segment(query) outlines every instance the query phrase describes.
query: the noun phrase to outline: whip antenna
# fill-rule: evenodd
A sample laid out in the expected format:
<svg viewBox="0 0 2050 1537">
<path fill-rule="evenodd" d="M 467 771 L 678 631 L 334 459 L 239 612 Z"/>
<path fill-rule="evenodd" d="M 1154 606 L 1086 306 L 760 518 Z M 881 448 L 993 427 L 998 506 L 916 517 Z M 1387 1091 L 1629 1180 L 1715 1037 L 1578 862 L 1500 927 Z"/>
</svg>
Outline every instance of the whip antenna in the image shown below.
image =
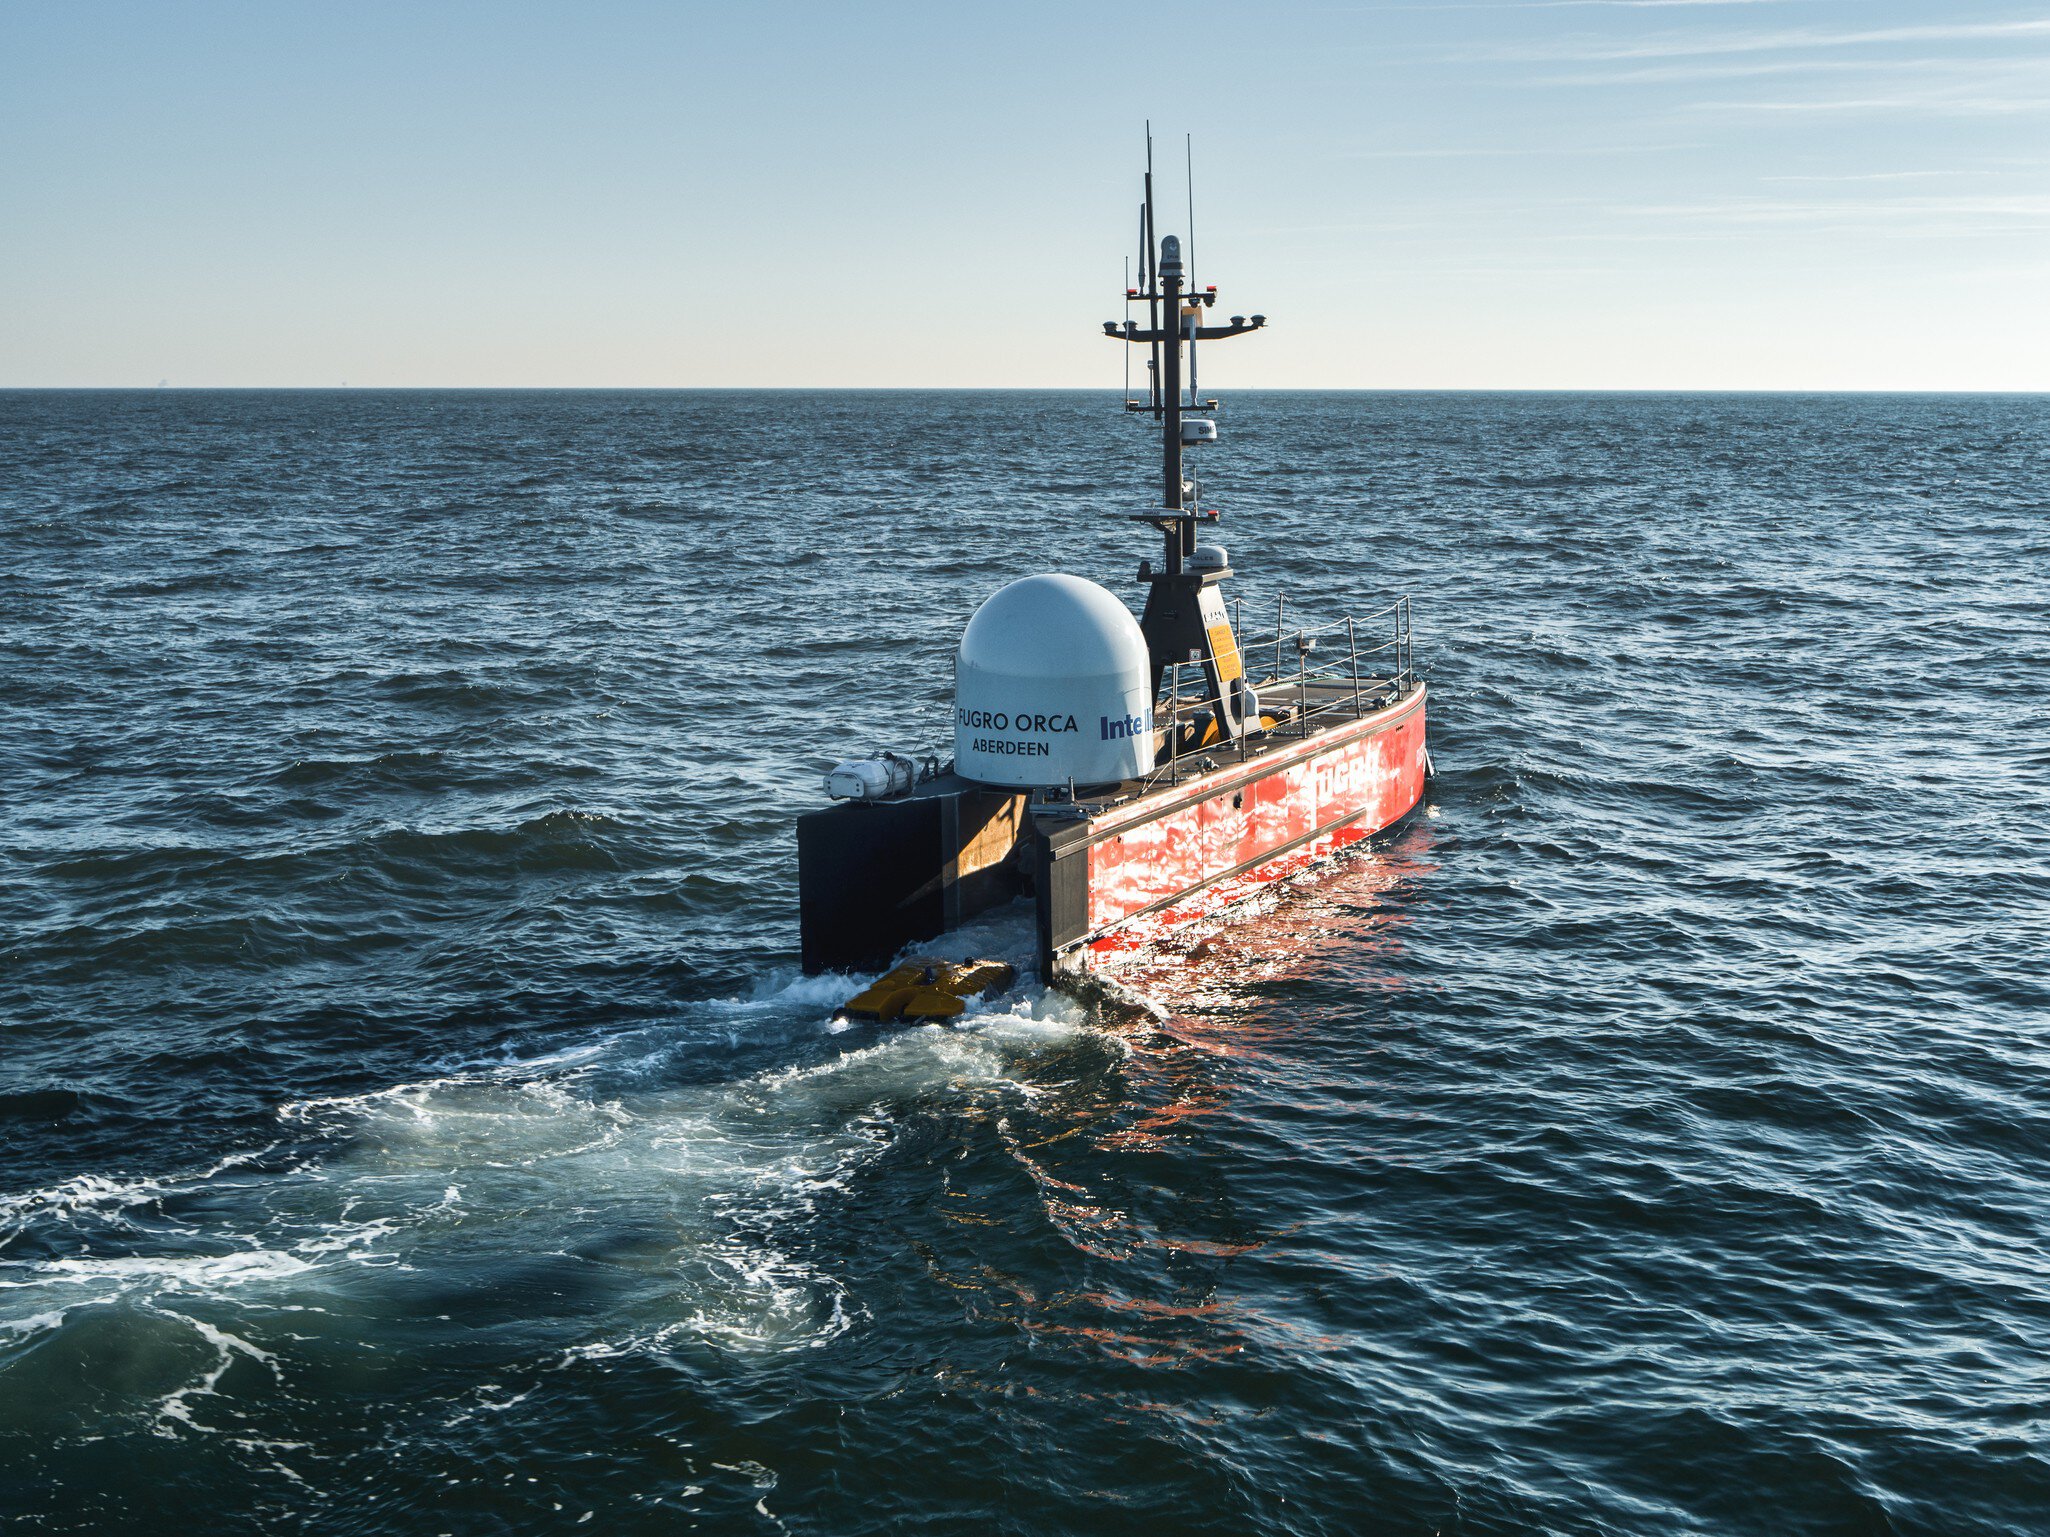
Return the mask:
<svg viewBox="0 0 2050 1537">
<path fill-rule="evenodd" d="M 1157 419 L 1165 408 L 1161 367 L 1161 342 L 1160 271 L 1153 197 L 1153 146 L 1149 119 L 1146 124 L 1146 169 L 1144 184 L 1143 226 L 1148 278 L 1147 287 L 1149 326 L 1152 337 L 1149 368 L 1150 404 Z"/>
</svg>

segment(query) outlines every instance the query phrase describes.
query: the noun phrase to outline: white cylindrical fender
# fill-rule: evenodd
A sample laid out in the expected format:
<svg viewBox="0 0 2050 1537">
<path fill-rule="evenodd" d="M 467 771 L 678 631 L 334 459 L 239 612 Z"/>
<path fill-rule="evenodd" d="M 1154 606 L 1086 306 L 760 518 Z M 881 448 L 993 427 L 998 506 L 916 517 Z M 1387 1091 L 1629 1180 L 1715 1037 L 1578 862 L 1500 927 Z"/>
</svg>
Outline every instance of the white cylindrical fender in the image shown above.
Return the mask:
<svg viewBox="0 0 2050 1537">
<path fill-rule="evenodd" d="M 876 758 L 845 761 L 835 766 L 824 778 L 827 795 L 836 799 L 876 800 L 903 793 L 913 787 L 917 769 L 911 759 L 887 753 Z"/>
</svg>

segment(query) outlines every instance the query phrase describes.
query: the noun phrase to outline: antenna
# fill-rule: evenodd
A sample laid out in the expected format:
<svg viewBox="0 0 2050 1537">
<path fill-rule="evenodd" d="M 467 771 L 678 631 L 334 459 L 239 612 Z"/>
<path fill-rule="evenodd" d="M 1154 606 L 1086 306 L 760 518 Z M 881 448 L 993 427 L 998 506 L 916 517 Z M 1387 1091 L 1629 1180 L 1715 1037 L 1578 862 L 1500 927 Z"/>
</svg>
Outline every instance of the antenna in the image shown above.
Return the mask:
<svg viewBox="0 0 2050 1537">
<path fill-rule="evenodd" d="M 1193 167 L 1192 134 L 1185 134 L 1185 168 L 1188 216 L 1188 292 L 1195 296 L 1201 292 L 1197 279 L 1193 201 Z M 1199 395 L 1196 357 L 1198 324 L 1192 321 L 1189 327 L 1188 343 L 1188 403 L 1192 408 L 1197 406 Z"/>
<path fill-rule="evenodd" d="M 1153 197 L 1153 147 L 1149 119 L 1146 123 L 1146 171 L 1144 181 L 1144 245 L 1147 257 L 1149 318 L 1149 329 L 1152 333 L 1150 372 L 1150 403 L 1157 419 L 1164 410 L 1161 367 L 1161 312 L 1159 298 L 1159 261 Z"/>
</svg>

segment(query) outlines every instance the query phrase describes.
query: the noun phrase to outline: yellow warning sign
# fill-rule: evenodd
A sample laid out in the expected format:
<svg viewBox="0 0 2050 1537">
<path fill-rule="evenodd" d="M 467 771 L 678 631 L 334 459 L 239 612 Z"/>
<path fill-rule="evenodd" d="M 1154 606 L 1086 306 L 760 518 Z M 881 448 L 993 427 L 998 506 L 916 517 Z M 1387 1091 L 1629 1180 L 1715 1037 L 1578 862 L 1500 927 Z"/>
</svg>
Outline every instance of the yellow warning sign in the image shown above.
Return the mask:
<svg viewBox="0 0 2050 1537">
<path fill-rule="evenodd" d="M 1227 684 L 1243 675 L 1243 666 L 1232 630 L 1228 622 L 1210 624 L 1206 631 L 1219 678 Z"/>
</svg>

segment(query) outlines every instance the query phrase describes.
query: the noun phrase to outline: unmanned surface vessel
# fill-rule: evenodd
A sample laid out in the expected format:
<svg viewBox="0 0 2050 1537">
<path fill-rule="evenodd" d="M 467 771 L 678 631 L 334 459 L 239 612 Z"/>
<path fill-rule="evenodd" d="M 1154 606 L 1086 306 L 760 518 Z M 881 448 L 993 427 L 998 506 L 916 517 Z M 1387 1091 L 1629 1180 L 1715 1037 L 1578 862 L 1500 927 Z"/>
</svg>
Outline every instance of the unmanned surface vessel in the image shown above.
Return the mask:
<svg viewBox="0 0 2050 1537">
<path fill-rule="evenodd" d="M 838 803 L 799 817 L 801 957 L 806 971 L 868 970 L 996 905 L 1029 895 L 1036 902 L 1039 975 L 1048 982 L 1166 926 L 1201 917 L 1407 818 L 1420 802 L 1427 773 L 1426 689 L 1413 668 L 1408 597 L 1368 615 L 1290 631 L 1278 602 L 1272 636 L 1245 637 L 1224 592 L 1233 574 L 1223 549 L 1198 537 L 1219 519 L 1185 471 L 1185 452 L 1217 442 L 1219 402 L 1197 391 L 1197 346 L 1261 330 L 1262 314 L 1209 324 L 1217 290 L 1190 281 L 1177 235 L 1156 236 L 1149 140 L 1138 285 L 1124 295 L 1147 319 L 1104 323 L 1106 335 L 1147 352 L 1147 392 L 1124 407 L 1159 426 L 1161 503 L 1129 514 L 1162 535 L 1161 559 L 1137 567 L 1147 598 L 1138 618 L 1108 589 L 1070 574 L 1029 575 L 993 593 L 969 620 L 957 656 L 952 765 L 893 756 L 840 764 L 826 779 Z"/>
</svg>

